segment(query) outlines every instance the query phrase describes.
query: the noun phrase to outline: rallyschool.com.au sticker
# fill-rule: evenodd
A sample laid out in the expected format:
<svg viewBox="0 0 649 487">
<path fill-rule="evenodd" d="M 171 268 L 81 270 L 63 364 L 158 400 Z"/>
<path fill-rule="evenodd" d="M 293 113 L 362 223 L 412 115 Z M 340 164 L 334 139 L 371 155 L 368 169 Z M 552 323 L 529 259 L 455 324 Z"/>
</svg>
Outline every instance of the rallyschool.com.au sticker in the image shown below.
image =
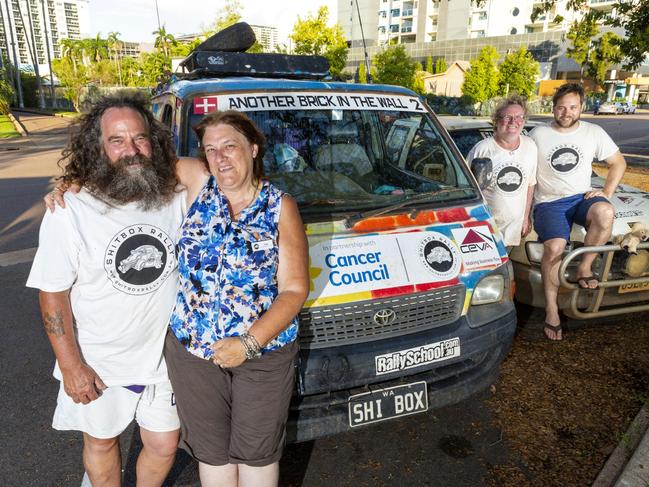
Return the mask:
<svg viewBox="0 0 649 487">
<path fill-rule="evenodd" d="M 433 363 L 446 360 L 460 356 L 460 339 L 457 337 L 401 351 L 375 356 L 376 376 L 400 371 Z"/>
<path fill-rule="evenodd" d="M 466 269 L 472 269 L 501 264 L 501 259 L 496 244 L 488 227 L 486 226 L 474 226 L 476 227 L 452 229 L 452 233 L 455 240 L 458 243 L 464 264 Z"/>
</svg>

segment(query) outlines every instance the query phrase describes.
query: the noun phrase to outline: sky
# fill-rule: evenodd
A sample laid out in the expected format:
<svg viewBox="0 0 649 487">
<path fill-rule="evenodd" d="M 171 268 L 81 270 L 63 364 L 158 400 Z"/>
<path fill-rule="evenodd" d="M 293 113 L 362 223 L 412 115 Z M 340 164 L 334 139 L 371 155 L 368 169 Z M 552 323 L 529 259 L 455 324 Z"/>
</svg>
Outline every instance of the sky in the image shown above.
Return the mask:
<svg viewBox="0 0 649 487">
<path fill-rule="evenodd" d="M 152 32 L 158 28 L 155 4 L 155 0 L 90 0 L 90 11 L 91 33 L 94 37 L 99 32 L 103 38 L 110 32 L 119 32 L 122 40 L 136 42 L 153 42 L 154 38 Z M 329 10 L 329 19 L 332 24 L 336 22 L 337 0 L 239 0 L 242 7 L 242 20 L 251 24 L 278 27 L 278 41 L 285 44 L 298 16 L 304 18 L 311 14 L 316 15 L 320 6 L 327 6 Z M 212 23 L 225 5 L 225 0 L 157 0 L 160 19 L 160 24 L 165 26 L 166 31 L 174 35 L 197 33 Z"/>
</svg>

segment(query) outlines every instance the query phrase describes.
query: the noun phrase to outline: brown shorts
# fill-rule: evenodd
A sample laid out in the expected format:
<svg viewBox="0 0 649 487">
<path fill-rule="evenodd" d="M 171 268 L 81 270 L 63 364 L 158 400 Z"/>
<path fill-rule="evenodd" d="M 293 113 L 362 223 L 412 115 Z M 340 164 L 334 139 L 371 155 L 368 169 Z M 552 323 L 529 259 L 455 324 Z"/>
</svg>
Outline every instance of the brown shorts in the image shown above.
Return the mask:
<svg viewBox="0 0 649 487">
<path fill-rule="evenodd" d="M 174 391 L 181 428 L 180 446 L 197 460 L 210 465 L 218 466 L 230 463 L 254 466 L 264 466 L 277 462 L 281 457 L 285 441 L 288 410 L 294 385 L 294 362 L 299 347 L 296 342 L 264 355 L 259 359 L 248 360 L 238 367 L 229 369 L 222 369 L 209 360 L 194 356 L 183 347 L 170 331 L 166 336 L 165 354 L 169 375 Z"/>
</svg>

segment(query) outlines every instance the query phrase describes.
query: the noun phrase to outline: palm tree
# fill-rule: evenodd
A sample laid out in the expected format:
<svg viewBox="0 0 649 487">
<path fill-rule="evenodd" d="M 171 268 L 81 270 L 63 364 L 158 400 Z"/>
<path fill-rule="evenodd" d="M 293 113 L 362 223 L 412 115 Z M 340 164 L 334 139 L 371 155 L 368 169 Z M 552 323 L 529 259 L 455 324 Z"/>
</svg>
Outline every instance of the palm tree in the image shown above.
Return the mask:
<svg viewBox="0 0 649 487">
<path fill-rule="evenodd" d="M 154 47 L 161 51 L 165 57 L 169 57 L 170 53 L 170 46 L 174 46 L 177 45 L 177 42 L 172 34 L 168 33 L 167 32 L 164 26 L 162 26 L 151 34 L 157 35 L 154 42 Z"/>
<path fill-rule="evenodd" d="M 106 40 L 102 39 L 98 33 L 95 38 L 88 38 L 82 40 L 83 44 L 84 57 L 86 61 L 90 61 L 87 64 L 100 61 L 108 56 L 108 48 Z"/>
<path fill-rule="evenodd" d="M 120 52 L 123 47 L 123 44 L 119 38 L 120 32 L 110 32 L 106 40 L 109 52 L 109 58 L 112 52 L 117 70 L 118 74 L 119 83 L 120 87 L 122 85 L 121 62 L 121 57 Z"/>
<path fill-rule="evenodd" d="M 82 55 L 83 49 L 81 41 L 67 38 L 59 39 L 59 45 L 61 49 L 62 55 L 63 58 L 67 58 L 71 63 L 73 67 L 73 71 L 76 73 L 77 72 L 78 62 L 82 59 Z"/>
</svg>

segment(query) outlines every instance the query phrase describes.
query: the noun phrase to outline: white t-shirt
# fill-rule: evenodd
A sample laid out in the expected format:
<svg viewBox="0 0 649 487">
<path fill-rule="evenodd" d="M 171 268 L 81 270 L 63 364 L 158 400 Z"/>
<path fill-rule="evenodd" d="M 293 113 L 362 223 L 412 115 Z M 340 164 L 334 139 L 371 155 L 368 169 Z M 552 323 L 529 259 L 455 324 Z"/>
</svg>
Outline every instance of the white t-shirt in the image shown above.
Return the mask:
<svg viewBox="0 0 649 487">
<path fill-rule="evenodd" d="M 39 245 L 26 286 L 49 292 L 69 291 L 78 344 L 84 359 L 108 386 L 157 383 L 168 379 L 162 354 L 165 335 L 178 288 L 177 262 L 175 252 L 175 239 L 184 214 L 185 192 L 178 192 L 169 204 L 147 211 L 141 210 L 136 203 L 109 207 L 83 189 L 76 195 L 65 193 L 66 209 L 57 208 L 54 213 L 46 212 L 40 228 Z M 57 362 L 53 376 L 62 381 L 62 376 Z"/>
<path fill-rule="evenodd" d="M 493 168 L 493 175 L 491 184 L 482 191 L 491 209 L 506 246 L 514 246 L 520 243 L 521 232 L 524 219 L 528 188 L 536 184 L 537 149 L 533 139 L 521 134 L 519 147 L 512 151 L 507 150 L 498 145 L 493 136 L 479 142 L 472 148 L 467 157 L 469 164 L 474 158 L 487 157 L 492 160 Z"/>
<path fill-rule="evenodd" d="M 592 160 L 604 160 L 620 150 L 603 128 L 588 122 L 580 121 L 577 130 L 568 133 L 558 132 L 549 125 L 541 126 L 534 129 L 530 135 L 537 145 L 538 151 L 537 185 L 535 191 L 535 203 L 548 202 L 591 191 Z"/>
</svg>

